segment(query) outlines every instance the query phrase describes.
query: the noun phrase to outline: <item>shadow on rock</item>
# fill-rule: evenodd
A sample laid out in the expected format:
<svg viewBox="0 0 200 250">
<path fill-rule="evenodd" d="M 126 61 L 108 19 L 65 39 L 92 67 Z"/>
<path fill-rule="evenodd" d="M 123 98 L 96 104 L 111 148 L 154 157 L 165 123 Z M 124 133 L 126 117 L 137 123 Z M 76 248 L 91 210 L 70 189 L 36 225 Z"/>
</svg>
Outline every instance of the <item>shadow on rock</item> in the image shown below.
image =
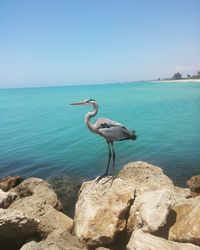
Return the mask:
<svg viewBox="0 0 200 250">
<path fill-rule="evenodd" d="M 177 216 L 177 213 L 173 210 L 172 209 L 169 213 L 167 220 L 165 225 L 159 228 L 157 232 L 153 233 L 153 235 L 164 238 L 164 239 L 168 239 L 169 235 L 169 229 L 175 224 Z"/>
</svg>

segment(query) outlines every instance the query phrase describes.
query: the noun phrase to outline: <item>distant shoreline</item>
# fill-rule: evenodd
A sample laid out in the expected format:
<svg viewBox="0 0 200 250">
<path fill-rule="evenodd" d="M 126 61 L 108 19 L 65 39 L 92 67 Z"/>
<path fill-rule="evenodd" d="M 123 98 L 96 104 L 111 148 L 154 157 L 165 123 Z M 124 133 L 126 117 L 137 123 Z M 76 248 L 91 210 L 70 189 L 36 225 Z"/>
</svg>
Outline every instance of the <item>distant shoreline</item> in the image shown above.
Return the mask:
<svg viewBox="0 0 200 250">
<path fill-rule="evenodd" d="M 174 83 L 175 82 L 180 83 L 178 82 L 183 83 L 196 82 L 200 83 L 200 79 L 182 79 L 178 80 L 156 80 L 151 82 L 162 82 L 160 83 L 164 82 L 162 83 L 167 82 L 173 82 Z"/>
</svg>

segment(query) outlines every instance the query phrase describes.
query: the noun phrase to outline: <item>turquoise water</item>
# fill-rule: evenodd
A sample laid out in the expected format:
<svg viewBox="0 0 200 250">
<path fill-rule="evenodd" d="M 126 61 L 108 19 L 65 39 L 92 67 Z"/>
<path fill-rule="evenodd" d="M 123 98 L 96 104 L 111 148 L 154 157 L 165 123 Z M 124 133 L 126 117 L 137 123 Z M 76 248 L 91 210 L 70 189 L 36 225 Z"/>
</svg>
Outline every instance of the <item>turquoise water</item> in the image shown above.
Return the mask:
<svg viewBox="0 0 200 250">
<path fill-rule="evenodd" d="M 88 107 L 69 106 L 69 103 L 89 98 L 96 99 L 101 107 L 97 117 L 107 117 L 120 122 L 132 129 L 136 130 L 138 137 L 137 141 L 126 141 L 116 142 L 115 147 L 117 156 L 116 163 L 117 170 L 121 169 L 123 165 L 131 161 L 143 160 L 162 167 L 167 175 L 171 177 L 175 183 L 184 186 L 186 179 L 200 172 L 200 83 L 130 83 L 128 84 L 115 84 L 84 86 L 18 89 L 0 89 L 0 177 L 9 175 L 36 176 L 46 178 L 58 175 L 80 176 L 84 178 L 92 178 L 104 172 L 107 160 L 107 146 L 103 138 L 90 132 L 84 124 L 84 114 L 92 108 Z"/>
</svg>

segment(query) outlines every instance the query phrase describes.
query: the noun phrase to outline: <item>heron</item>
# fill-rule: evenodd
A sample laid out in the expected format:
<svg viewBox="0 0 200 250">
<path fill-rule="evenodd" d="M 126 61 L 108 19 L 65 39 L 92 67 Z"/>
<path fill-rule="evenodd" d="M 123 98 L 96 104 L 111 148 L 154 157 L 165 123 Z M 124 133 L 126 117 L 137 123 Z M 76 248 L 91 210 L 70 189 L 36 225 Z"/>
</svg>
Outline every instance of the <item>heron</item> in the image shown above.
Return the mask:
<svg viewBox="0 0 200 250">
<path fill-rule="evenodd" d="M 85 118 L 85 122 L 87 126 L 90 131 L 104 137 L 108 146 L 108 160 L 105 173 L 98 178 L 98 180 L 99 180 L 108 175 L 108 174 L 111 158 L 112 156 L 112 177 L 115 178 L 115 160 L 116 156 L 114 148 L 114 141 L 130 140 L 136 140 L 137 136 L 134 130 L 130 130 L 126 127 L 120 123 L 113 120 L 111 120 L 107 118 L 98 118 L 95 123 L 91 123 L 90 119 L 95 116 L 98 112 L 99 106 L 97 102 L 93 99 L 88 99 L 78 102 L 71 103 L 70 105 L 89 105 L 93 106 L 93 111 L 86 113 Z"/>
</svg>

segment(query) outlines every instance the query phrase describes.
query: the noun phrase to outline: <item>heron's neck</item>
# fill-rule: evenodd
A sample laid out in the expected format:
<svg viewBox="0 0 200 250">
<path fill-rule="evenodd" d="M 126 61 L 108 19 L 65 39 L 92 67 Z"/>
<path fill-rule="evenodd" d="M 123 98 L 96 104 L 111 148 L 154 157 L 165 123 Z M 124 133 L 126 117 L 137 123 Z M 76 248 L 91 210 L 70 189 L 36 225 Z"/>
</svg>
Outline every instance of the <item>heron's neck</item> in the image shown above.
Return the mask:
<svg viewBox="0 0 200 250">
<path fill-rule="evenodd" d="M 85 122 L 89 129 L 93 132 L 95 132 L 94 126 L 95 125 L 90 122 L 90 118 L 95 116 L 97 114 L 98 110 L 98 106 L 97 104 L 93 104 L 94 109 L 92 110 L 94 111 L 88 112 L 85 116 Z"/>
</svg>

